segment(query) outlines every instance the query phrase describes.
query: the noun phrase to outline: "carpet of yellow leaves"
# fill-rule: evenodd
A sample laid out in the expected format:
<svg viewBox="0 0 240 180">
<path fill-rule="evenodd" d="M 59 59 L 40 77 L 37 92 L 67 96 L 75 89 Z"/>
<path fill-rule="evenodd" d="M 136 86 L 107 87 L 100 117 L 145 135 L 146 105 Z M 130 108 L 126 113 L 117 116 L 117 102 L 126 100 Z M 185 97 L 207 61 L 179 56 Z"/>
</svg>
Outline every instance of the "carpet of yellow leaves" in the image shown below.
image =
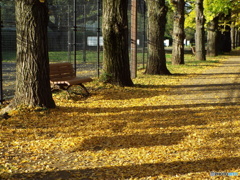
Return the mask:
<svg viewBox="0 0 240 180">
<path fill-rule="evenodd" d="M 11 119 L 0 119 L 0 178 L 5 179 L 102 179 L 110 180 L 121 179 L 210 179 L 210 172 L 240 172 L 240 132 L 239 134 L 240 124 L 239 104 L 201 106 L 192 104 L 186 105 L 179 101 L 173 100 L 170 96 L 178 90 L 173 86 L 180 85 L 182 81 L 194 76 L 207 68 L 220 64 L 215 62 L 209 63 L 202 62 L 197 65 L 169 66 L 170 71 L 178 75 L 168 76 L 154 76 L 144 75 L 139 72 L 139 77 L 134 80 L 136 87 L 117 87 L 110 85 L 105 85 L 96 81 L 87 85 L 91 92 L 91 96 L 87 98 L 75 95 L 66 100 L 64 92 L 54 94 L 54 98 L 57 105 L 57 109 L 37 109 L 33 110 L 19 109 L 10 113 Z M 218 179 L 227 179 L 231 177 L 218 177 Z"/>
</svg>

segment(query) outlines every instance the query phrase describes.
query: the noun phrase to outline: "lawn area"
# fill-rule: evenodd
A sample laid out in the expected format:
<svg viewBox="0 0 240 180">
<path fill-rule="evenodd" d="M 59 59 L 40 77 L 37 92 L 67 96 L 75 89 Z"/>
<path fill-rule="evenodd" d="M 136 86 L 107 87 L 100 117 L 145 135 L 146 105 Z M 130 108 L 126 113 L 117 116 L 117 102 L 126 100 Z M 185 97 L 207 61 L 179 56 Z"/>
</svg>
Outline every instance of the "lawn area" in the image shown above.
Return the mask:
<svg viewBox="0 0 240 180">
<path fill-rule="evenodd" d="M 73 54 L 74 56 L 73 52 L 68 53 L 67 51 L 50 51 L 49 54 L 49 58 L 50 62 L 54 62 L 65 61 L 73 60 L 74 59 Z M 3 52 L 3 61 L 6 62 L 15 62 L 16 60 L 16 52 L 14 51 L 7 51 Z M 86 62 L 90 63 L 98 61 L 97 60 L 97 52 L 95 51 L 86 51 Z M 83 51 L 77 51 L 76 58 L 79 63 L 83 62 Z M 102 57 L 102 53 L 101 52 L 100 57 Z"/>
<path fill-rule="evenodd" d="M 181 102 L 170 98 L 177 90 L 175 86 L 180 85 L 182 81 L 195 76 L 206 69 L 218 66 L 228 57 L 209 58 L 206 62 L 194 60 L 189 54 L 186 58 L 186 65 L 174 66 L 168 62 L 168 68 L 174 75 L 168 76 L 144 75 L 143 70 L 139 70 L 138 76 L 134 81 L 135 87 L 118 87 L 101 83 L 96 80 L 86 85 L 92 94 L 88 98 L 73 94 L 71 98 L 66 98 L 66 93 L 62 92 L 53 94 L 57 107 L 53 109 L 40 108 L 27 110 L 23 108 L 10 112 L 10 119 L 0 119 L 0 179 L 77 179 L 95 179 L 108 180 L 127 179 L 131 180 L 146 179 L 210 179 L 210 172 L 240 172 L 239 164 L 240 160 L 239 143 L 239 111 L 240 105 L 221 105 L 209 106 L 185 105 Z"/>
</svg>

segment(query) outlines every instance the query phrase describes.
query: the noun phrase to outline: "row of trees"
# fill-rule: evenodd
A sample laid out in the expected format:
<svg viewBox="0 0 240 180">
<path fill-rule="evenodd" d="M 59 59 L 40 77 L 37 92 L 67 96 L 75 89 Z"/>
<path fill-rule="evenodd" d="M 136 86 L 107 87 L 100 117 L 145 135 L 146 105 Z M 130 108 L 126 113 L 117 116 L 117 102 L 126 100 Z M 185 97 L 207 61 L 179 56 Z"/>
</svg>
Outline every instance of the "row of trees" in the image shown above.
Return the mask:
<svg viewBox="0 0 240 180">
<path fill-rule="evenodd" d="M 205 54 L 204 27 L 206 20 L 205 15 L 208 11 L 204 15 L 204 3 L 207 3 L 212 16 L 207 19 L 209 26 L 215 28 L 210 30 L 209 40 L 215 41 L 208 44 L 210 47 L 207 49 L 212 53 L 215 49 L 216 41 L 215 32 L 219 31 L 219 27 L 223 27 L 225 33 L 229 21 L 233 23 L 233 17 L 235 17 L 234 28 L 238 26 L 238 9 L 236 8 L 239 2 L 238 0 L 231 0 L 231 3 L 228 3 L 229 0 L 195 0 L 197 1 L 171 0 L 167 1 L 163 0 L 146 0 L 149 32 L 148 33 L 148 45 L 149 57 L 146 70 L 146 74 L 171 74 L 166 66 L 166 60 L 164 46 L 164 36 L 167 19 L 166 18 L 168 10 L 171 7 L 174 13 L 173 22 L 173 64 L 184 64 L 184 47 L 183 40 L 185 36 L 184 28 L 185 12 L 190 10 L 189 6 L 194 7 L 196 19 L 196 58 L 199 60 L 205 60 Z M 51 94 L 49 79 L 49 62 L 47 42 L 48 7 L 47 0 L 15 0 L 16 14 L 17 42 L 17 66 L 16 70 L 17 78 L 15 97 L 5 111 L 20 105 L 34 106 L 43 106 L 49 108 L 54 108 L 55 104 Z M 134 86 L 130 76 L 128 45 L 128 19 L 127 12 L 128 0 L 102 0 L 103 14 L 102 29 L 104 42 L 103 71 L 106 82 L 122 86 Z M 211 24 L 220 19 L 230 20 L 224 21 L 226 25 L 218 26 Z M 223 8 L 216 8 L 215 4 Z M 216 55 L 214 52 L 212 55 Z"/>
<path fill-rule="evenodd" d="M 171 8 L 172 6 L 175 12 L 174 16 L 173 39 L 174 39 L 173 48 L 173 64 L 184 64 L 184 56 L 181 50 L 183 49 L 183 40 L 186 34 L 186 29 L 190 29 L 195 30 L 195 34 L 196 60 L 206 60 L 206 55 L 211 56 L 217 56 L 219 53 L 231 51 L 231 48 L 235 48 L 239 43 L 239 16 L 240 8 L 239 10 L 240 0 L 197 0 L 193 1 L 189 0 L 169 0 Z M 207 38 L 207 44 L 205 48 L 206 40 Z"/>
<path fill-rule="evenodd" d="M 173 41 L 172 64 L 177 65 L 184 64 L 184 49 L 185 27 L 191 27 L 194 23 L 195 35 L 195 55 L 196 60 L 206 60 L 206 48 L 208 56 L 216 56 L 221 51 L 231 51 L 231 40 L 235 46 L 237 40 L 239 43 L 239 31 L 235 29 L 239 28 L 239 0 L 197 0 L 193 1 L 185 0 L 154 0 L 145 0 L 147 5 L 148 29 L 148 50 L 149 56 L 145 74 L 162 74 L 166 75 L 171 74 L 166 67 L 166 62 L 164 46 L 164 36 L 166 24 L 166 18 L 168 9 L 171 8 L 173 12 L 173 30 L 172 35 Z M 105 66 L 104 70 L 106 74 L 110 75 L 108 81 L 119 85 L 128 86 L 130 81 L 130 76 L 126 77 L 127 76 L 122 77 L 122 72 L 126 72 L 123 74 L 129 74 L 129 65 L 125 62 L 121 70 L 116 70 L 124 59 L 120 55 L 122 51 L 116 54 L 114 49 L 107 49 L 107 45 L 117 43 L 119 39 L 115 39 L 109 34 L 104 34 L 104 55 Z M 121 37 L 127 41 L 127 31 L 120 31 L 114 27 L 121 25 L 124 25 L 119 28 L 126 28 L 126 16 L 110 12 L 113 9 L 118 12 L 123 8 L 123 4 L 127 2 L 117 1 L 111 4 L 108 0 L 103 2 L 107 3 L 103 8 L 109 10 L 103 14 L 103 18 L 115 16 L 115 21 L 103 21 L 103 33 L 107 30 Z M 205 47 L 205 34 L 206 28 L 208 33 L 207 43 L 207 47 Z M 185 18 L 187 16 L 188 22 L 185 26 Z M 124 23 L 117 21 L 117 19 L 124 20 Z M 194 18 L 193 22 L 189 23 L 193 16 Z M 127 52 L 127 46 L 124 45 L 125 51 Z M 113 54 L 110 58 L 109 54 Z M 127 9 L 126 4 L 124 7 Z M 113 23 L 109 26 L 110 22 Z M 221 22 L 225 24 L 220 24 Z"/>
</svg>

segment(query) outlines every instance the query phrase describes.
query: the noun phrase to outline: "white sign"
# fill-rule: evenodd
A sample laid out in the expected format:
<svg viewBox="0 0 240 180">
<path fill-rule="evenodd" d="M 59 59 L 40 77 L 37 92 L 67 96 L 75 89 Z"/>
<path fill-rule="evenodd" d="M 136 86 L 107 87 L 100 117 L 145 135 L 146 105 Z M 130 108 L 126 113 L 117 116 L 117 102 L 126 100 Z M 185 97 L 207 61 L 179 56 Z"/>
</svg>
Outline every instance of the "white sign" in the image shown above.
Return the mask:
<svg viewBox="0 0 240 180">
<path fill-rule="evenodd" d="M 95 36 L 90 36 L 88 37 L 87 38 L 87 45 L 90 46 L 97 46 L 98 39 L 97 38 L 99 37 Z M 103 38 L 101 35 L 99 38 L 99 45 L 102 46 L 103 46 Z"/>
<path fill-rule="evenodd" d="M 167 47 L 169 47 L 170 43 L 169 39 L 165 39 L 167 40 L 164 40 L 164 45 Z"/>
</svg>

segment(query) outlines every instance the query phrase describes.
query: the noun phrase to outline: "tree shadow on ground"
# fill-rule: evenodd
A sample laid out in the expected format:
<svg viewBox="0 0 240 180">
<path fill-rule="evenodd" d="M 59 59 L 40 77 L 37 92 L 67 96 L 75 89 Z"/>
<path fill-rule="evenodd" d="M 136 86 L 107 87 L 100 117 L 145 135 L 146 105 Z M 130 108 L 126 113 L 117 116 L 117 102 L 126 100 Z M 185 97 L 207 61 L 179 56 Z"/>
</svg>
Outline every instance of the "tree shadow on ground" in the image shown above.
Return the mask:
<svg viewBox="0 0 240 180">
<path fill-rule="evenodd" d="M 33 180 L 49 180 L 62 179 L 67 180 L 69 179 L 74 180 L 78 180 L 107 179 L 130 178 L 142 178 L 152 176 L 167 175 L 174 176 L 178 175 L 182 175 L 190 173 L 209 172 L 209 179 L 210 177 L 210 172 L 227 172 L 233 169 L 239 169 L 240 165 L 240 157 L 227 157 L 223 158 L 211 158 L 199 160 L 187 161 L 178 161 L 167 163 L 153 163 L 136 165 L 120 166 L 102 167 L 81 169 L 77 170 L 54 171 L 48 172 L 23 173 L 21 174 L 13 174 L 11 178 L 5 178 L 9 180 L 18 179 L 22 179 L 27 178 Z"/>
<path fill-rule="evenodd" d="M 110 89 L 108 92 L 100 94 L 102 95 L 102 99 L 107 100 L 124 100 L 142 98 L 149 98 L 161 95 L 168 94 L 167 91 L 164 91 L 165 86 L 159 85 L 153 86 L 155 85 L 148 85 L 144 86 L 136 86 L 131 88 L 133 89 L 129 90 L 116 90 Z M 94 92 L 92 93 L 96 93 L 98 92 Z M 156 89 L 153 89 L 154 88 Z"/>
<path fill-rule="evenodd" d="M 133 111 L 135 111 L 137 116 L 141 117 L 141 114 L 139 114 L 139 111 L 146 114 L 146 117 L 148 113 L 149 114 L 148 110 L 153 110 L 157 111 L 162 110 L 175 110 L 175 112 L 183 112 L 184 114 L 188 113 L 187 109 L 191 108 L 210 107 L 221 107 L 232 106 L 231 108 L 235 108 L 234 106 L 236 106 L 236 108 L 240 105 L 240 103 L 236 102 L 213 103 L 212 103 L 208 102 L 210 103 L 206 103 L 186 104 L 167 105 L 157 106 L 142 106 L 122 107 L 109 107 L 111 108 L 105 107 L 83 108 L 79 107 L 79 108 L 70 107 L 72 108 L 66 107 L 62 107 L 64 106 L 58 107 L 57 111 L 61 111 L 63 113 L 76 112 L 80 112 L 84 113 L 84 112 L 97 114 L 98 113 L 117 113 L 121 112 L 122 113 L 126 112 L 126 114 L 129 118 L 130 116 L 128 112 Z M 216 109 L 211 110 L 214 112 Z M 169 114 L 165 114 L 168 116 L 169 116 Z M 202 112 L 205 110 L 201 110 Z M 152 113 L 156 113 L 158 112 L 154 112 Z M 119 114 L 116 115 L 119 116 Z M 130 114 L 133 115 L 135 114 Z M 112 115 L 107 115 L 110 116 Z"/>
<path fill-rule="evenodd" d="M 209 78 L 213 76 L 216 78 L 218 78 L 214 76 L 221 76 L 226 75 L 226 77 L 229 75 L 240 75 L 240 73 L 232 73 L 234 72 L 225 73 L 219 72 L 221 73 L 211 73 L 197 74 L 195 75 L 203 76 L 207 76 Z"/>
<path fill-rule="evenodd" d="M 150 146 L 157 146 L 161 145 L 168 146 L 172 145 L 177 144 L 186 136 L 188 135 L 188 133 L 182 132 L 178 132 L 176 133 L 172 133 L 152 134 L 144 134 L 126 135 L 110 136 L 112 137 L 105 136 L 91 137 L 87 139 L 84 140 L 79 147 L 78 147 L 73 151 L 82 151 L 91 150 L 96 151 L 105 149 L 110 150 L 122 149 L 127 148 L 136 148 Z"/>
<path fill-rule="evenodd" d="M 220 88 L 224 88 L 228 90 L 228 89 L 232 89 L 233 86 L 240 86 L 240 83 L 226 83 L 224 84 L 192 84 L 188 85 L 190 84 L 174 85 L 161 85 L 163 86 L 155 85 L 143 85 L 140 87 L 145 88 L 171 88 L 172 90 L 182 88 L 189 89 L 191 90 L 193 88 L 199 88 L 199 91 L 202 91 L 202 89 L 214 88 L 218 89 Z M 170 90 L 169 90 L 168 94 L 171 95 L 176 93 L 174 92 Z M 158 94 L 159 96 L 159 93 Z"/>
<path fill-rule="evenodd" d="M 144 111 L 142 107 L 120 108 L 102 108 L 101 111 L 97 108 L 88 109 L 80 108 L 66 108 L 62 107 L 58 110 L 62 112 L 61 121 L 60 123 L 55 113 L 42 115 L 40 111 L 39 117 L 33 117 L 38 119 L 33 122 L 32 119 L 25 119 L 23 123 L 11 120 L 2 120 L 0 123 L 1 127 L 13 129 L 15 134 L 17 132 L 18 136 L 13 135 L 11 139 L 12 141 L 24 138 L 25 140 L 48 139 L 53 139 L 59 137 L 79 137 L 79 132 L 87 132 L 90 134 L 95 130 L 106 131 L 114 136 L 110 138 L 106 136 L 93 137 L 85 141 L 82 149 L 86 150 L 89 145 L 90 150 L 98 146 L 101 149 L 109 149 L 126 148 L 146 146 L 155 146 L 150 141 L 155 139 L 159 139 L 159 145 L 166 143 L 161 140 L 168 137 L 169 143 L 173 144 L 175 135 L 179 135 L 182 139 L 185 134 L 174 133 L 169 135 L 163 134 L 143 135 L 139 140 L 138 135 L 120 136 L 118 135 L 126 130 L 124 129 L 143 130 L 165 128 L 171 127 L 175 128 L 191 126 L 194 126 L 198 128 L 207 128 L 205 127 L 209 122 L 208 118 L 212 116 L 215 122 L 219 122 L 230 121 L 237 118 L 239 108 L 239 104 L 235 103 L 224 103 L 220 104 L 218 103 L 204 104 L 191 105 L 193 104 L 186 105 L 156 106 L 145 107 Z M 69 112 L 82 112 L 88 112 L 89 115 L 84 114 L 80 114 L 76 117 L 69 115 Z M 231 111 L 237 113 L 227 114 L 228 111 L 224 111 L 219 107 L 229 107 Z M 211 109 L 204 110 L 202 109 L 197 110 L 195 109 L 190 109 L 194 107 L 210 107 Z M 129 144 L 126 141 L 130 138 L 134 139 L 130 142 L 132 142 L 136 139 L 135 144 Z M 98 112 L 102 112 L 107 113 L 98 117 Z M 29 137 L 24 137 L 27 131 Z M 125 140 L 122 143 L 119 137 Z M 175 137 L 176 142 L 180 140 Z M 113 147 L 108 147 L 108 143 Z M 129 114 L 132 110 L 134 113 Z M 216 109 L 212 109 L 215 105 Z M 121 116 L 119 116 L 119 112 L 121 112 Z M 108 121 L 101 121 L 105 119 Z M 169 112 L 168 109 L 172 109 Z M 149 112 L 148 110 L 154 110 Z M 61 128 L 59 131 L 59 125 Z M 170 137 L 173 137 L 172 141 Z"/>
<path fill-rule="evenodd" d="M 227 54 L 230 56 L 239 56 L 240 54 L 240 50 L 234 50 L 229 53 Z"/>
</svg>

